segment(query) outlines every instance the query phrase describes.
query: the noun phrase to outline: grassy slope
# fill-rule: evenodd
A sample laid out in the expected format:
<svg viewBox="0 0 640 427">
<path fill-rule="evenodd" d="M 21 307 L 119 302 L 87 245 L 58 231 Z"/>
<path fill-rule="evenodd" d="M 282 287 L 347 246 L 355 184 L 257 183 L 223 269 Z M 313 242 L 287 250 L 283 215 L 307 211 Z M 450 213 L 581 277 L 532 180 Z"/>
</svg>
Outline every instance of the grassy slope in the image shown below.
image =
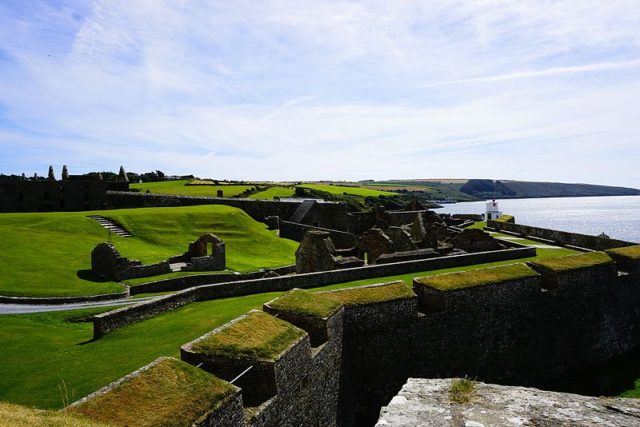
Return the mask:
<svg viewBox="0 0 640 427">
<path fill-rule="evenodd" d="M 275 186 L 267 189 L 250 195 L 249 198 L 254 199 L 267 200 L 271 200 L 275 197 L 281 198 L 292 197 L 294 196 L 294 187 L 285 187 Z"/>
<path fill-rule="evenodd" d="M 79 278 L 78 271 L 90 269 L 90 253 L 97 243 L 107 240 L 107 231 L 85 215 L 96 213 L 114 218 L 127 227 L 136 237 L 127 239 L 112 235 L 113 242 L 123 255 L 149 263 L 159 261 L 186 251 L 188 243 L 206 232 L 213 232 L 226 241 L 227 263 L 229 268 L 241 271 L 255 270 L 261 267 L 274 267 L 294 263 L 297 243 L 276 237 L 274 233 L 267 230 L 264 224 L 256 222 L 241 210 L 219 205 L 189 207 L 130 209 L 92 212 L 0 214 L 0 270 L 11 273 L 0 275 L 0 295 L 64 296 L 109 293 L 122 290 L 121 285 L 111 282 L 96 282 Z"/>
<path fill-rule="evenodd" d="M 323 191 L 336 195 L 341 195 L 344 193 L 361 197 L 377 197 L 381 195 L 386 196 L 392 196 L 396 193 L 369 189 L 360 187 L 340 186 L 336 185 L 318 184 L 309 184 L 306 183 L 299 186 L 316 190 Z"/>
<path fill-rule="evenodd" d="M 59 408 L 61 401 L 58 386 L 63 379 L 76 398 L 81 397 L 150 362 L 162 355 L 179 357 L 179 347 L 222 324 L 264 304 L 282 293 L 267 293 L 255 295 L 195 303 L 136 324 L 115 331 L 92 343 L 92 329 L 90 324 L 66 322 L 67 318 L 103 311 L 107 309 L 89 311 L 0 316 L 0 348 L 2 348 L 3 362 L 0 366 L 0 400 L 47 408 Z M 333 285 L 315 289 L 315 291 L 334 289 L 399 280 L 403 280 L 410 287 L 414 277 L 418 277 L 526 261 L 519 260 L 384 277 Z M 564 249 L 538 249 L 539 258 L 565 255 L 574 252 Z"/>
<path fill-rule="evenodd" d="M 156 262 L 186 251 L 188 243 L 204 233 L 209 232 L 216 234 L 226 242 L 227 267 L 233 270 L 242 271 L 256 270 L 261 267 L 275 267 L 294 263 L 298 243 L 285 239 L 280 239 L 263 224 L 255 221 L 241 210 L 221 205 L 205 205 L 201 206 L 170 208 L 149 208 L 121 211 L 109 211 L 108 215 L 118 221 L 133 233 L 136 239 L 124 239 L 116 245 L 124 255 L 140 258 L 145 262 Z"/>
<path fill-rule="evenodd" d="M 137 189 L 145 193 L 148 189 L 151 193 L 162 194 L 170 194 L 194 196 L 206 196 L 215 197 L 218 189 L 224 191 L 224 197 L 233 197 L 255 186 L 251 185 L 184 185 L 190 181 L 184 180 L 176 180 L 174 181 L 166 181 L 129 184 L 131 189 Z"/>
<path fill-rule="evenodd" d="M 87 295 L 118 292 L 122 290 L 122 286 L 112 282 L 94 282 L 80 279 L 77 275 L 78 270 L 90 269 L 90 253 L 96 244 L 106 240 L 106 231 L 94 221 L 85 217 L 86 213 L 22 213 L 18 214 L 0 214 L 0 269 L 3 273 L 0 277 L 0 295 L 50 295 L 54 296 Z"/>
</svg>

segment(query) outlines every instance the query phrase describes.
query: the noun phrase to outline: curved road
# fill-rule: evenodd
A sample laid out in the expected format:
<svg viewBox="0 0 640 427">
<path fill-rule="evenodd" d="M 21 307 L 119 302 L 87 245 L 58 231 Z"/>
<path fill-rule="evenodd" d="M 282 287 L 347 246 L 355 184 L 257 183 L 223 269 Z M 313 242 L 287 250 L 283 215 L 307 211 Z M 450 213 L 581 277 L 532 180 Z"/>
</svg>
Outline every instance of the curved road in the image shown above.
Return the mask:
<svg viewBox="0 0 640 427">
<path fill-rule="evenodd" d="M 0 314 L 20 314 L 72 310 L 99 307 L 104 307 L 134 304 L 156 298 L 154 297 L 143 297 L 145 298 L 127 299 L 122 299 L 103 301 L 67 304 L 45 305 L 10 304 L 0 304 Z"/>
</svg>

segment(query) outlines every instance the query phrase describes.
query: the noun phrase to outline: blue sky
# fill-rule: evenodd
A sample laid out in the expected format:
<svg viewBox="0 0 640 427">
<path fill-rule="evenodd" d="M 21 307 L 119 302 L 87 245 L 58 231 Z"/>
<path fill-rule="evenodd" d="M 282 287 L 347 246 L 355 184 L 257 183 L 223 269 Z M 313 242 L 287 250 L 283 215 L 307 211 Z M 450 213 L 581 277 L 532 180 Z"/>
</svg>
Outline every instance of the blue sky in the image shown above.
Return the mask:
<svg viewBox="0 0 640 427">
<path fill-rule="evenodd" d="M 124 168 L 140 172 L 154 170 L 212 178 L 286 180 L 297 179 L 492 178 L 594 183 L 640 187 L 640 4 L 636 1 L 597 0 L 555 1 L 382 1 L 301 0 L 229 1 L 145 0 L 0 1 L 0 172 L 45 174 L 50 163 L 59 171 L 65 163 L 73 173 Z"/>
</svg>

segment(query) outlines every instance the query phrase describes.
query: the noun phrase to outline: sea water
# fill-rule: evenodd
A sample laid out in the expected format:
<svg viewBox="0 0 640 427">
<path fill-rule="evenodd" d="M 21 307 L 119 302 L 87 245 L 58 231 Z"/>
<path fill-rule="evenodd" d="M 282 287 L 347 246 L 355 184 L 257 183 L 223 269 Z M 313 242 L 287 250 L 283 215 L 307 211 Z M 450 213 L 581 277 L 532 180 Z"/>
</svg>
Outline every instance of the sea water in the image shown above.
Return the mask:
<svg viewBox="0 0 640 427">
<path fill-rule="evenodd" d="M 640 196 L 609 196 L 607 197 L 573 197 L 551 198 L 511 199 L 497 199 L 499 209 L 505 214 L 514 216 L 516 223 L 552 229 L 592 235 L 597 235 L 604 233 L 610 237 L 623 240 L 640 243 Z M 465 213 L 484 214 L 486 201 L 464 202 L 446 205 L 441 209 L 435 211 L 441 213 Z"/>
</svg>

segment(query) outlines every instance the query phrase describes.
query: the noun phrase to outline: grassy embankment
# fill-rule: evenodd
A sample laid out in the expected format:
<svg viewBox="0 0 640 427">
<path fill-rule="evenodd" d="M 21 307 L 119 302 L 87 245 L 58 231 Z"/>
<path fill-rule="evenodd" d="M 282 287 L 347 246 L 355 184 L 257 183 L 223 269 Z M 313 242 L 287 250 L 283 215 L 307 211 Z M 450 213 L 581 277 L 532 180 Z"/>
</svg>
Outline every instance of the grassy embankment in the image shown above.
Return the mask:
<svg viewBox="0 0 640 427">
<path fill-rule="evenodd" d="M 10 315 L 0 316 L 0 347 L 3 351 L 3 362 L 0 366 L 0 401 L 7 401 L 46 408 L 59 408 L 62 401 L 58 387 L 63 380 L 75 398 L 81 397 L 150 362 L 162 355 L 179 357 L 179 346 L 261 305 L 283 293 L 266 293 L 254 295 L 195 303 L 117 330 L 96 341 L 91 341 L 92 329 L 91 324 L 72 322 L 78 317 L 96 313 L 107 309 L 20 315 Z M 510 261 L 369 279 L 316 288 L 314 291 L 344 288 L 404 279 L 406 286 L 411 286 L 413 278 L 450 272 L 476 269 L 488 266 L 511 264 L 526 260 Z M 564 249 L 538 249 L 537 259 L 559 256 L 575 252 Z"/>
<path fill-rule="evenodd" d="M 166 181 L 139 183 L 134 183 L 130 184 L 130 188 L 140 190 L 140 192 L 146 192 L 148 189 L 151 193 L 160 194 L 169 194 L 193 196 L 204 196 L 215 197 L 218 190 L 223 190 L 223 197 L 232 197 L 240 194 L 249 189 L 253 188 L 253 185 L 222 184 L 216 185 L 204 185 L 193 182 L 197 185 L 185 185 L 191 182 L 188 180 L 175 180 L 171 181 Z"/>
<path fill-rule="evenodd" d="M 248 198 L 254 199 L 267 200 L 272 200 L 277 197 L 278 198 L 286 198 L 293 197 L 295 192 L 295 188 L 293 187 L 274 186 L 250 195 Z"/>
<path fill-rule="evenodd" d="M 122 285 L 112 282 L 98 282 L 90 273 L 90 254 L 96 244 L 107 240 L 107 231 L 86 215 L 97 214 L 111 217 L 123 224 L 135 237 L 126 239 L 113 234 L 111 239 L 122 255 L 148 263 L 157 262 L 186 251 L 188 243 L 204 233 L 211 232 L 226 240 L 227 268 L 239 271 L 249 271 L 264 267 L 276 267 L 294 263 L 297 242 L 279 238 L 263 224 L 253 220 L 241 210 L 221 205 L 208 205 L 188 207 L 129 209 L 93 212 L 0 214 L 0 254 L 0 269 L 5 273 L 0 278 L 0 295 L 31 296 L 56 296 L 89 295 L 122 291 Z"/>
</svg>

